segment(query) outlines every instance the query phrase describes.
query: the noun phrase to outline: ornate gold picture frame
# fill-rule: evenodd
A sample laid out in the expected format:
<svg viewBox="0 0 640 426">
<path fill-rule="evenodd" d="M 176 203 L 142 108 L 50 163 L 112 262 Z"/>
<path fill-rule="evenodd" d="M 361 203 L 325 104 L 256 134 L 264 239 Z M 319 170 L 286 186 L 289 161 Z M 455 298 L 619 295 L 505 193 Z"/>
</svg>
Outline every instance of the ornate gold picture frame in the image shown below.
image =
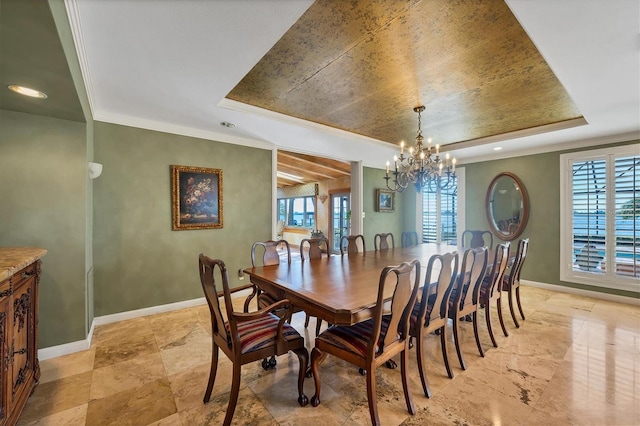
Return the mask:
<svg viewBox="0 0 640 426">
<path fill-rule="evenodd" d="M 172 181 L 172 230 L 223 228 L 223 178 L 221 169 L 171 165 Z"/>
</svg>

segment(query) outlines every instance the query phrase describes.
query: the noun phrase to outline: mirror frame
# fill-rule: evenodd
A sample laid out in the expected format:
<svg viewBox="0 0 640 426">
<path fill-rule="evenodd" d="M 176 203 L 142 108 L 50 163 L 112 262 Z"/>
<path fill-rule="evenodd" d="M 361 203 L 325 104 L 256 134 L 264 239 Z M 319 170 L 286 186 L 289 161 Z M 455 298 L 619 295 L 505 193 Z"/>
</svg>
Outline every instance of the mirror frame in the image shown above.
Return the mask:
<svg viewBox="0 0 640 426">
<path fill-rule="evenodd" d="M 530 206 L 527 192 L 525 187 L 521 180 L 514 174 L 510 172 L 501 172 L 492 180 L 487 190 L 485 201 L 486 214 L 489 225 L 493 233 L 499 238 L 505 241 L 512 241 L 519 237 L 525 229 L 528 219 Z M 499 179 L 504 177 L 511 178 L 520 189 L 520 192 L 522 196 L 522 207 L 521 220 L 517 228 L 512 234 L 506 235 L 498 229 L 497 224 L 492 214 L 490 202 L 496 185 Z"/>
</svg>

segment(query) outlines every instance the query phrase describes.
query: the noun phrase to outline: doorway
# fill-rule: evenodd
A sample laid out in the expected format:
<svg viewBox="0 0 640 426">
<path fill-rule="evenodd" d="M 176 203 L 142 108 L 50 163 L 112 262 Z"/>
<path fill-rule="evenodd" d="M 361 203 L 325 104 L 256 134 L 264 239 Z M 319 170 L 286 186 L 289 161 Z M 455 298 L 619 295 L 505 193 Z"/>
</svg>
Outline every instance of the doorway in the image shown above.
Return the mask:
<svg viewBox="0 0 640 426">
<path fill-rule="evenodd" d="M 331 228 L 330 232 L 332 249 L 333 253 L 340 253 L 340 241 L 343 236 L 349 235 L 350 223 L 350 192 L 336 192 L 331 194 Z"/>
</svg>

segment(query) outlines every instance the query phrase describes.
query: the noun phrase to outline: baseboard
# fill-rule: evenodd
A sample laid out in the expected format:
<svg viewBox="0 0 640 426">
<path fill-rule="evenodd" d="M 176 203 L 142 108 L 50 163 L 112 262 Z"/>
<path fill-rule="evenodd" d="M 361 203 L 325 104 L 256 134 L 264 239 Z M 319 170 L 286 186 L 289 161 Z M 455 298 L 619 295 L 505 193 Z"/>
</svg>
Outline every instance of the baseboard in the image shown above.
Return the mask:
<svg viewBox="0 0 640 426">
<path fill-rule="evenodd" d="M 525 280 L 521 280 L 522 285 L 534 287 L 559 292 L 574 294 L 603 300 L 640 306 L 640 298 L 617 295 L 594 291 L 570 287 Z"/>
<path fill-rule="evenodd" d="M 107 315 L 94 318 L 91 325 L 88 335 L 86 339 L 55 346 L 44 348 L 38 350 L 38 360 L 44 360 L 90 349 L 92 338 L 95 327 L 120 321 L 142 317 L 206 304 L 206 299 L 203 297 L 195 299 L 156 306 L 130 311 Z M 246 285 L 237 289 L 232 290 L 232 297 L 246 297 L 250 292 Z"/>
<path fill-rule="evenodd" d="M 206 298 L 200 298 L 151 307 L 102 316 L 94 318 L 93 325 L 98 326 L 103 325 L 126 320 L 172 311 L 201 305 L 206 303 Z"/>
<path fill-rule="evenodd" d="M 55 346 L 44 348 L 38 350 L 38 359 L 41 361 L 82 351 L 90 349 L 91 343 L 89 338 L 88 338 L 86 339 L 77 341 Z"/>
</svg>

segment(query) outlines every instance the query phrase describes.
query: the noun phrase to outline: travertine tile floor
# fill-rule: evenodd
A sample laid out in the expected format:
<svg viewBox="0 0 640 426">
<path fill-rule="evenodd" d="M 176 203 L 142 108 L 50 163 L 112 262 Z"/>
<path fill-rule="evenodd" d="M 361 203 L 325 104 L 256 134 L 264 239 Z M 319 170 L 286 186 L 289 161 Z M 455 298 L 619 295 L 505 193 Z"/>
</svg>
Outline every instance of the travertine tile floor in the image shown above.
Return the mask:
<svg viewBox="0 0 640 426">
<path fill-rule="evenodd" d="M 422 393 L 413 349 L 410 356 L 411 388 L 417 412 L 414 416 L 407 414 L 398 370 L 382 368 L 377 375 L 378 406 L 382 423 L 386 425 L 568 425 L 640 425 L 640 307 L 616 303 L 523 286 L 522 293 L 526 318 L 516 330 L 507 311 L 506 318 L 510 337 L 503 337 L 494 315 L 499 348 L 492 348 L 485 326 L 480 329 L 487 357 L 479 358 L 470 323 L 463 323 L 463 346 L 468 368 L 465 372 L 460 369 L 451 337 L 449 348 L 455 379 L 448 379 L 442 362 L 438 336 L 428 335 L 425 342 L 428 353 L 427 372 L 434 396 L 428 400 Z M 90 350 L 41 362 L 42 373 L 41 382 L 29 400 L 20 420 L 20 425 L 221 425 L 230 390 L 231 362 L 222 354 L 212 401 L 204 406 L 202 399 L 208 377 L 211 347 L 209 314 L 207 305 L 101 326 L 96 329 Z M 322 403 L 318 408 L 297 405 L 296 382 L 298 363 L 294 354 L 279 356 L 276 370 L 263 371 L 259 363 L 243 366 L 241 390 L 233 424 L 244 425 L 369 425 L 365 379 L 350 365 L 329 356 L 322 367 Z M 295 314 L 293 323 L 307 339 L 309 349 L 313 347 L 314 319 L 306 331 L 303 326 L 304 314 Z M 306 379 L 305 390 L 308 397 L 313 395 L 313 379 Z M 237 309 L 241 309 L 242 298 L 236 297 Z"/>
</svg>

